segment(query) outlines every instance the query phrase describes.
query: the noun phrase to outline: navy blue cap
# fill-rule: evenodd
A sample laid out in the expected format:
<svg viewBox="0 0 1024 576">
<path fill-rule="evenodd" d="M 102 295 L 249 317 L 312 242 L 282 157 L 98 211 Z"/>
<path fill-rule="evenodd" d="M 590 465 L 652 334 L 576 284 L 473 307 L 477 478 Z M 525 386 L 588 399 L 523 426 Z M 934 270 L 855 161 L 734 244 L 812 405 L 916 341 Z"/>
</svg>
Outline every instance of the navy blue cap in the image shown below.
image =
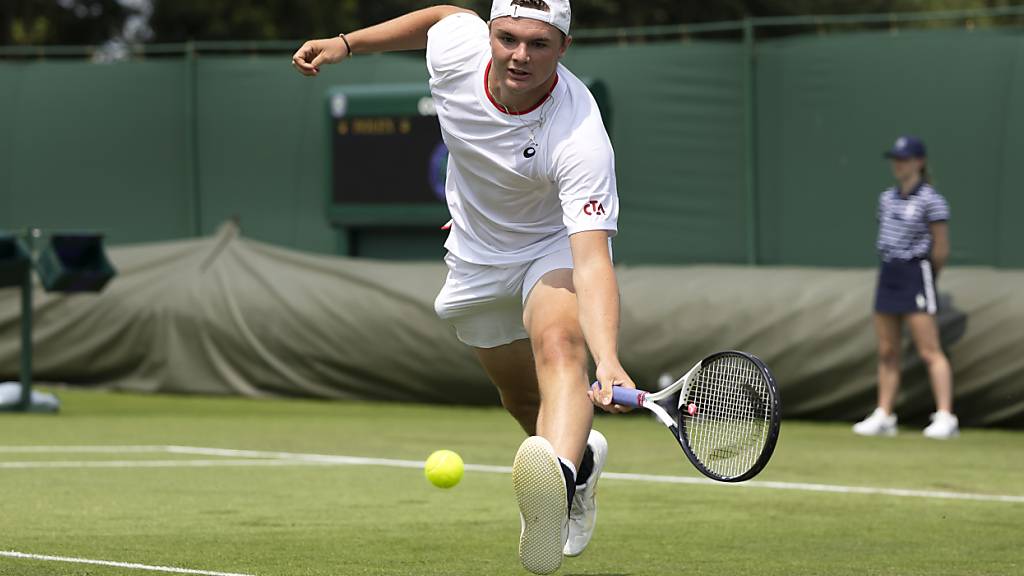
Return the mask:
<svg viewBox="0 0 1024 576">
<path fill-rule="evenodd" d="M 927 156 L 925 144 L 920 138 L 913 136 L 900 136 L 894 143 L 891 149 L 884 154 L 885 158 L 896 159 L 924 158 Z"/>
</svg>

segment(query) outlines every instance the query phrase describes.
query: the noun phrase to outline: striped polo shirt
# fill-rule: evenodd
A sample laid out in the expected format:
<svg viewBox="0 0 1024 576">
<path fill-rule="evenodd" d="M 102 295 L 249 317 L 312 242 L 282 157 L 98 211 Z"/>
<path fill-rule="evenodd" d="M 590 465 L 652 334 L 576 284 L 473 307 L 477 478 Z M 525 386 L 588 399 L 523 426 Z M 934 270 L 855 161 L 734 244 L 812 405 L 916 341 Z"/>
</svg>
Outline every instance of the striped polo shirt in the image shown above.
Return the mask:
<svg viewBox="0 0 1024 576">
<path fill-rule="evenodd" d="M 905 197 L 900 194 L 898 186 L 887 189 L 879 197 L 877 218 L 879 223 L 879 228 L 876 246 L 880 256 L 884 261 L 923 259 L 929 258 L 932 245 L 932 238 L 929 227 L 930 223 L 947 221 L 949 217 L 949 208 L 945 198 L 927 183 L 922 182 Z"/>
</svg>

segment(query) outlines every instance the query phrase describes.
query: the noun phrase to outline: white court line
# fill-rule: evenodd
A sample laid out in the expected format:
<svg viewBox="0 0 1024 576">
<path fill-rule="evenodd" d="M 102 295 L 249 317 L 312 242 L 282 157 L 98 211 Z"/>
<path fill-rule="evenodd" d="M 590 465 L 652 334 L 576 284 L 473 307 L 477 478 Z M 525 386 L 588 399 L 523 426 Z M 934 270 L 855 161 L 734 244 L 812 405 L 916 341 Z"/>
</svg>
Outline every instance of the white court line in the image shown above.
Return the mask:
<svg viewBox="0 0 1024 576">
<path fill-rule="evenodd" d="M 302 453 L 180 446 L 128 446 L 122 447 L 52 446 L 0 448 L 0 452 L 30 452 L 37 450 L 43 452 L 60 452 L 63 447 L 70 452 L 87 452 L 89 448 L 108 449 L 126 448 L 125 452 L 143 452 L 211 456 L 218 456 L 231 459 L 213 460 L 119 461 L 106 467 L 100 461 L 84 462 L 0 462 L 0 468 L 95 467 L 129 468 L 160 467 L 273 466 L 304 465 L 350 465 L 421 469 L 423 461 Z M 1023 504 L 1024 496 L 1012 495 L 1000 495 L 891 488 L 883 488 L 752 480 L 741 483 L 722 483 L 699 477 L 604 472 L 601 477 L 614 480 L 743 488 L 749 488 L 851 494 L 994 502 Z M 465 470 L 488 473 L 511 474 L 511 467 L 503 466 L 465 464 Z"/>
<path fill-rule="evenodd" d="M 179 574 L 184 574 L 206 576 L 254 576 L 248 574 L 221 572 L 139 564 L 68 557 L 29 554 L 12 551 L 0 551 L 0 557 L 29 560 L 58 562 L 104 566 L 130 569 Z"/>
<path fill-rule="evenodd" d="M 256 458 L 271 458 L 300 463 L 315 463 L 324 464 L 378 466 L 404 468 L 423 469 L 424 461 L 361 457 L 269 451 L 242 450 L 179 446 L 167 446 L 167 451 L 171 453 L 180 454 Z M 464 464 L 465 470 L 491 473 L 510 474 L 512 467 L 505 466 Z"/>
<path fill-rule="evenodd" d="M 162 468 L 185 467 L 235 467 L 258 466 L 299 466 L 303 465 L 318 466 L 330 465 L 331 463 L 311 461 L 292 461 L 281 459 L 220 459 L 218 460 L 118 460 L 68 461 L 0 461 L 0 469 L 34 469 L 57 468 Z"/>
<path fill-rule="evenodd" d="M 40 446 L 0 446 L 0 453 L 109 453 L 113 454 L 124 453 L 168 453 L 168 447 L 163 445 L 149 446 L 141 446 L 137 445 L 127 446 L 105 445 L 69 446 L 38 445 Z"/>
<path fill-rule="evenodd" d="M 1024 503 L 1024 496 L 979 494 L 943 491 L 935 491 L 889 488 L 881 488 L 802 483 L 751 480 L 740 483 L 722 483 L 703 478 L 651 475 L 607 472 L 602 474 L 602 478 L 662 483 L 711 485 L 724 487 L 773 489 L 850 494 L 884 495 L 889 496 L 981 501 L 1012 503 Z"/>
<path fill-rule="evenodd" d="M 977 494 L 957 492 L 847 486 L 819 484 L 764 481 L 748 481 L 740 483 L 727 483 L 717 482 L 706 478 L 605 472 L 601 478 L 630 481 L 681 484 L 693 484 L 726 487 L 771 489 L 853 494 L 884 495 L 890 496 L 1019 503 L 1024 503 L 1024 496 Z M 407 468 L 422 468 L 423 462 L 419 461 L 280 452 L 173 446 L 167 446 L 169 452 L 181 454 L 231 456 L 253 458 L 277 458 L 303 462 L 318 462 L 326 464 L 383 466 Z M 465 470 L 493 473 L 511 474 L 511 467 L 467 464 Z"/>
</svg>

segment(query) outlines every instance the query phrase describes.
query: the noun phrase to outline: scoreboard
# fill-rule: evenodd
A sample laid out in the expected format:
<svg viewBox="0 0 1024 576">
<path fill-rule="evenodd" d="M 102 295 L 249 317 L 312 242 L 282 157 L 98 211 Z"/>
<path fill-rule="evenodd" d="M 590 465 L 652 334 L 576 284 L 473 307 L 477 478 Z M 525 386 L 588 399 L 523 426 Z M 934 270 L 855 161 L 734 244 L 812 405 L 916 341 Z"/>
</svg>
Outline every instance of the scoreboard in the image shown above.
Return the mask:
<svg viewBox="0 0 1024 576">
<path fill-rule="evenodd" d="M 414 116 L 398 113 L 354 117 L 344 116 L 334 119 L 332 154 L 332 199 L 334 204 L 371 204 L 436 203 L 444 201 L 444 186 L 447 161 L 447 150 L 441 138 L 437 117 L 433 113 L 433 101 L 426 100 L 417 106 L 427 113 Z M 336 105 L 343 108 L 346 104 L 340 101 Z"/>
<path fill-rule="evenodd" d="M 428 86 L 424 84 L 369 85 L 336 87 L 328 91 L 330 138 L 330 182 L 329 217 L 333 226 L 339 230 L 338 251 L 346 255 L 409 258 L 440 257 L 443 238 L 440 228 L 449 218 L 444 197 L 448 152 L 442 140 L 438 121 Z M 396 251 L 394 239 L 381 238 L 382 234 L 401 237 L 409 248 Z"/>
</svg>

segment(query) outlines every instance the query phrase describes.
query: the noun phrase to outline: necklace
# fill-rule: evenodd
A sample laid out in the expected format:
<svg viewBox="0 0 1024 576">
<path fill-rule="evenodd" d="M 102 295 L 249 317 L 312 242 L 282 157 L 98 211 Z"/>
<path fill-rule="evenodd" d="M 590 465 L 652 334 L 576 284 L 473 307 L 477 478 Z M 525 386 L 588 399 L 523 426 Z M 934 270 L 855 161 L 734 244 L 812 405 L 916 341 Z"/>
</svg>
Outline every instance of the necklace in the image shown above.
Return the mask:
<svg viewBox="0 0 1024 576">
<path fill-rule="evenodd" d="M 546 121 L 546 110 L 547 100 L 550 100 L 550 95 L 542 105 L 540 109 L 540 113 L 538 119 L 532 123 L 525 122 L 522 118 L 522 114 L 517 110 L 513 108 L 514 115 L 519 121 L 522 126 L 528 131 L 529 137 L 529 143 L 534 147 L 538 146 L 536 139 L 536 130 L 542 129 Z M 506 107 L 506 112 L 508 112 L 508 107 Z"/>
<path fill-rule="evenodd" d="M 503 103 L 491 92 L 491 98 L 503 108 L 506 114 L 514 116 L 527 131 L 529 136 L 527 148 L 523 152 L 524 157 L 529 159 L 536 155 L 537 149 L 539 145 L 536 138 L 536 131 L 542 129 L 546 121 L 547 115 L 546 107 L 549 101 L 553 99 L 553 93 L 549 93 L 540 107 L 539 117 L 536 121 L 529 123 L 523 120 L 522 115 L 515 107 L 508 106 Z"/>
</svg>

